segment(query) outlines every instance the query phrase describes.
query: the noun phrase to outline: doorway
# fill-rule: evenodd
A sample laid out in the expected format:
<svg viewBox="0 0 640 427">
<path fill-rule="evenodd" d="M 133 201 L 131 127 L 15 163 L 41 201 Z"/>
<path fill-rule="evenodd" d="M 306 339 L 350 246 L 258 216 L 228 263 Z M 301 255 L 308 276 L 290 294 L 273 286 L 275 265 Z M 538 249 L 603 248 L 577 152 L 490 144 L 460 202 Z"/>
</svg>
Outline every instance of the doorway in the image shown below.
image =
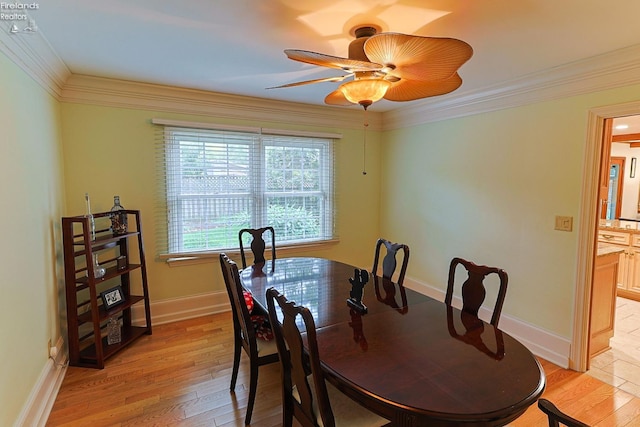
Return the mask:
<svg viewBox="0 0 640 427">
<path fill-rule="evenodd" d="M 636 350 L 638 323 L 640 317 L 640 246 L 637 250 L 638 211 L 640 177 L 636 177 L 635 164 L 640 154 L 640 133 L 629 130 L 629 123 L 640 119 L 640 115 L 605 119 L 601 168 L 601 194 L 607 187 L 606 200 L 602 205 L 597 245 L 615 248 L 624 252 L 595 257 L 594 262 L 590 333 L 591 337 L 588 370 L 589 375 L 636 396 L 640 396 L 640 354 Z M 615 232 L 619 238 L 627 238 L 629 242 L 611 241 L 601 243 L 600 238 L 608 235 Z M 601 286 L 608 281 L 613 284 L 613 289 Z M 607 229 L 600 228 L 606 224 Z"/>
<path fill-rule="evenodd" d="M 581 201 L 580 224 L 578 230 L 578 266 L 576 272 L 576 290 L 574 328 L 569 364 L 570 368 L 583 372 L 587 370 L 589 366 L 588 346 L 589 342 L 589 319 L 592 300 L 592 288 L 596 250 L 596 239 L 599 222 L 605 207 L 603 205 L 608 198 L 608 192 L 599 184 L 603 182 L 601 174 L 609 174 L 610 170 L 606 162 L 606 168 L 601 168 L 603 161 L 608 161 L 610 156 L 610 145 L 604 143 L 606 130 L 605 121 L 609 119 L 640 115 L 640 101 L 630 103 L 593 109 L 589 113 L 586 152 L 585 150 L 583 195 Z M 625 176 L 625 170 L 623 165 L 619 171 L 619 176 Z M 640 137 L 640 131 L 634 131 Z M 621 207 L 623 203 L 616 203 Z"/>
</svg>

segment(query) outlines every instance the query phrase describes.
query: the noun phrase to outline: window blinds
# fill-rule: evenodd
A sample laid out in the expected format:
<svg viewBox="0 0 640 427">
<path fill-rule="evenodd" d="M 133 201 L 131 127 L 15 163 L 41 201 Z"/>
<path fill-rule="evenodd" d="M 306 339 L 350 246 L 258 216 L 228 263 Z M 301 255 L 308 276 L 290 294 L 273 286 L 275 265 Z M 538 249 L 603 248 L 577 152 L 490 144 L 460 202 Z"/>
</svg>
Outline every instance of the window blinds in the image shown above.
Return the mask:
<svg viewBox="0 0 640 427">
<path fill-rule="evenodd" d="M 260 133 L 248 128 L 207 129 L 200 127 L 185 127 L 158 123 L 156 142 L 158 190 L 157 199 L 157 245 L 162 254 L 188 254 L 238 248 L 238 231 L 243 228 L 257 228 L 269 225 L 275 227 L 277 244 L 329 240 L 334 238 L 334 155 L 333 138 Z"/>
</svg>

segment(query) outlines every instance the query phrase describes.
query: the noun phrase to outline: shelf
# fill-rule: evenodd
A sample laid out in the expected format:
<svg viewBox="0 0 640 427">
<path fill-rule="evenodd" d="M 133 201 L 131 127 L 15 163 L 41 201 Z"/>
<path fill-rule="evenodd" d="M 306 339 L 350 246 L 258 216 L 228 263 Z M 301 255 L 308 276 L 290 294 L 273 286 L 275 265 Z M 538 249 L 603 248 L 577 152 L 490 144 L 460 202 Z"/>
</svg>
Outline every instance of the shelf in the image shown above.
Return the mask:
<svg viewBox="0 0 640 427">
<path fill-rule="evenodd" d="M 118 270 L 116 266 L 108 267 L 104 276 L 100 278 L 95 279 L 96 284 L 107 281 L 112 278 L 117 277 L 121 275 L 126 274 L 141 267 L 141 264 L 130 264 L 124 269 Z M 79 284 L 76 288 L 77 291 L 87 288 L 89 282 L 89 278 L 85 276 L 86 277 L 80 277 L 76 279 L 76 283 Z"/>
<path fill-rule="evenodd" d="M 104 360 L 121 350 L 141 336 L 145 334 L 151 334 L 150 327 L 143 327 L 131 326 L 122 328 L 121 342 L 116 344 L 108 345 L 106 336 L 101 338 Z M 91 345 L 80 351 L 80 358 L 78 366 L 93 367 L 100 366 L 100 361 L 98 359 L 95 345 Z"/>
<path fill-rule="evenodd" d="M 101 369 L 105 367 L 105 360 L 144 334 L 151 334 L 152 330 L 148 288 L 141 229 L 140 212 L 136 210 L 123 210 L 119 214 L 126 214 L 130 229 L 127 233 L 114 235 L 109 227 L 101 226 L 95 232 L 95 239 L 91 241 L 89 217 L 85 216 L 62 217 L 62 225 L 68 341 L 70 366 L 81 366 Z M 116 316 L 122 324 L 122 342 L 109 346 L 104 332 L 106 320 Z M 100 299 L 101 292 L 119 286 L 126 301 L 107 310 Z M 107 250 L 102 257 L 101 267 L 105 268 L 104 277 L 96 278 L 94 260 L 98 257 L 97 252 Z M 144 309 L 145 320 L 134 318 L 131 307 L 135 305 Z M 94 218 L 107 218 L 111 216 L 111 212 L 93 213 Z M 121 269 L 116 268 L 118 259 L 127 259 L 127 265 Z M 136 296 L 131 294 L 132 282 L 141 287 Z M 130 253 L 130 245 L 136 248 Z M 95 259 L 89 259 L 90 253 Z M 133 326 L 134 321 L 138 325 L 145 326 Z"/>
<path fill-rule="evenodd" d="M 98 235 L 95 240 L 89 242 L 93 252 L 94 251 L 97 251 L 110 248 L 115 247 L 117 243 L 123 239 L 138 236 L 140 233 L 136 231 L 118 235 L 110 234 Z M 74 252 L 74 256 L 80 256 L 86 254 L 86 246 L 82 240 L 74 240 L 73 245 L 76 246 L 82 246 L 82 248 Z M 98 234 L 101 232 L 97 232 Z"/>
<path fill-rule="evenodd" d="M 139 302 L 144 300 L 144 296 L 131 295 L 128 300 L 121 304 L 109 310 L 105 310 L 103 306 L 99 306 L 99 321 L 101 322 L 107 320 L 108 318 L 118 314 L 128 308 Z M 89 311 L 78 315 L 78 321 L 81 323 L 85 323 L 92 322 L 92 315 L 91 311 Z"/>
</svg>

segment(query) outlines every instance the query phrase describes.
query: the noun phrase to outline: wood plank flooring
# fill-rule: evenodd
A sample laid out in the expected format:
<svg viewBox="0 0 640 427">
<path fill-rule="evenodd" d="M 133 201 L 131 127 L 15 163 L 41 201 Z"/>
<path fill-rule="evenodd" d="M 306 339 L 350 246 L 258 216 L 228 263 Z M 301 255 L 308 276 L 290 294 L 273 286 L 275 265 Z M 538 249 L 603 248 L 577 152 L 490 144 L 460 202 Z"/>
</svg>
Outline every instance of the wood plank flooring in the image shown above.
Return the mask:
<svg viewBox="0 0 640 427">
<path fill-rule="evenodd" d="M 155 326 L 153 335 L 144 337 L 107 361 L 106 368 L 102 370 L 69 367 L 46 426 L 243 426 L 248 392 L 248 362 L 244 352 L 235 394 L 228 391 L 232 366 L 232 322 L 230 313 L 221 313 L 164 325 Z M 601 381 L 593 376 L 563 369 L 549 362 L 541 360 L 547 376 L 547 388 L 543 396 L 554 402 L 560 409 L 593 426 L 640 426 L 640 398 L 626 391 Z M 280 372 L 278 363 L 260 367 L 258 392 L 251 426 L 281 426 Z M 512 426 L 546 426 L 546 419 L 534 404 Z"/>
</svg>

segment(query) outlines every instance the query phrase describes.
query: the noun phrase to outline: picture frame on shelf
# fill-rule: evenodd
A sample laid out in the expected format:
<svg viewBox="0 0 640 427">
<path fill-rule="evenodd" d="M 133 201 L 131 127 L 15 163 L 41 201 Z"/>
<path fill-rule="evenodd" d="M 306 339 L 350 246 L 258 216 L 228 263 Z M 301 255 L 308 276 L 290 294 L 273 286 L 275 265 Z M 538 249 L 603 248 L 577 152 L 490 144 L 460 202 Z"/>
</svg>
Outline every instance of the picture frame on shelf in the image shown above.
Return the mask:
<svg viewBox="0 0 640 427">
<path fill-rule="evenodd" d="M 103 303 L 103 307 L 107 310 L 112 308 L 125 302 L 125 297 L 123 293 L 123 290 L 121 286 L 117 286 L 106 290 L 100 293 L 101 298 Z"/>
</svg>

